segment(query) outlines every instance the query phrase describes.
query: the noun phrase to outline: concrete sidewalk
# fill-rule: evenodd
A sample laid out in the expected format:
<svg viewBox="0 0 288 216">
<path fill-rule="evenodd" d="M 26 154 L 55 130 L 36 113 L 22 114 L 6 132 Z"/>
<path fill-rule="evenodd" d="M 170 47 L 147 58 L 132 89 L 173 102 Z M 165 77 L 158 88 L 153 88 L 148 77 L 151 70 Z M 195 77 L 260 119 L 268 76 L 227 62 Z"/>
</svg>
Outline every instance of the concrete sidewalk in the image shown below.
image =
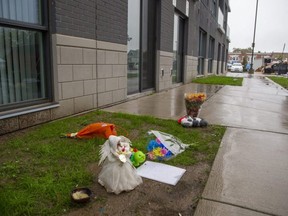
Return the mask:
<svg viewBox="0 0 288 216">
<path fill-rule="evenodd" d="M 207 183 L 195 213 L 196 216 L 208 216 L 254 215 L 258 216 L 265 215 L 279 215 L 284 216 L 288 215 L 288 207 L 287 203 L 288 193 L 288 92 L 268 81 L 260 75 L 254 75 L 253 79 L 244 77 L 244 83 L 242 87 L 225 86 L 223 88 L 216 86 L 189 84 L 168 91 L 155 94 L 105 109 L 109 111 L 117 111 L 142 115 L 152 115 L 163 118 L 177 119 L 185 114 L 183 96 L 185 92 L 206 92 L 210 98 L 203 105 L 200 116 L 212 124 L 224 125 L 228 127 L 215 160 Z M 240 74 L 232 74 L 237 76 Z"/>
<path fill-rule="evenodd" d="M 209 123 L 215 124 L 219 124 L 228 126 L 212 168 L 210 175 L 201 199 L 197 207 L 195 216 L 211 215 L 216 216 L 229 215 L 279 215 L 284 216 L 288 215 L 288 207 L 287 203 L 288 193 L 288 92 L 276 85 L 270 82 L 259 75 L 252 78 L 244 78 L 244 85 L 241 87 L 235 87 L 225 86 L 206 103 L 203 106 L 201 114 Z"/>
</svg>

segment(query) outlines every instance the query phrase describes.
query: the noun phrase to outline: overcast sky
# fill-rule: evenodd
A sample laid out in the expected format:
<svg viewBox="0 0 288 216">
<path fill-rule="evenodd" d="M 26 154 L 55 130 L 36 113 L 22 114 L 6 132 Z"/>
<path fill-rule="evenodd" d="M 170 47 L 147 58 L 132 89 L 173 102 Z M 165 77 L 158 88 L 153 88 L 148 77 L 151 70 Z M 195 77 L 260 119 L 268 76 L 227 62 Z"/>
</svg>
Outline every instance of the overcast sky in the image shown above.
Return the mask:
<svg viewBox="0 0 288 216">
<path fill-rule="evenodd" d="M 284 44 L 285 42 L 286 44 L 285 52 L 288 52 L 288 0 L 258 0 L 258 15 L 256 27 L 255 48 L 255 52 L 261 51 L 262 52 L 282 52 Z M 229 46 L 229 50 L 232 51 L 233 48 L 247 48 L 252 46 L 253 38 L 255 17 L 256 7 L 256 0 L 230 0 L 230 5 L 231 11 L 228 15 L 228 23 L 230 27 L 230 36 L 231 42 Z"/>
</svg>

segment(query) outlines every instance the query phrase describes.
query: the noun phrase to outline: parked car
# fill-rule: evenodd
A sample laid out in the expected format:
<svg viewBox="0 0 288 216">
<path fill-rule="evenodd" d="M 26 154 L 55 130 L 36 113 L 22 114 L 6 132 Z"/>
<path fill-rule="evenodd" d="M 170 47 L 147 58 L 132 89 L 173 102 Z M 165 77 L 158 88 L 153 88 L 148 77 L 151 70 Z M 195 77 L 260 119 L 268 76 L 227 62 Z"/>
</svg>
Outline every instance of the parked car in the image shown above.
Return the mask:
<svg viewBox="0 0 288 216">
<path fill-rule="evenodd" d="M 240 63 L 233 63 L 231 67 L 231 72 L 243 72 L 243 65 Z"/>
<path fill-rule="evenodd" d="M 264 73 L 267 74 L 274 73 L 279 75 L 282 74 L 286 74 L 288 71 L 288 65 L 285 61 L 284 63 L 280 62 L 281 63 L 275 62 L 277 63 L 272 63 L 267 65 L 264 69 Z"/>
<path fill-rule="evenodd" d="M 231 63 L 227 63 L 227 70 L 230 71 L 231 71 L 232 64 Z"/>
</svg>

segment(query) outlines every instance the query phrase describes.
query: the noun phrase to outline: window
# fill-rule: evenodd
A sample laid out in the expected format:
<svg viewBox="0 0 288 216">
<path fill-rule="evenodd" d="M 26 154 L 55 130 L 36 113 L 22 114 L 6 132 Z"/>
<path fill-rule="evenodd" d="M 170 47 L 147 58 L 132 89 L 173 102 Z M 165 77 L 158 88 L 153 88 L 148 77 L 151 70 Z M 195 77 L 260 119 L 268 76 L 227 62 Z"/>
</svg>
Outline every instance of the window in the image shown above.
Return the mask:
<svg viewBox="0 0 288 216">
<path fill-rule="evenodd" d="M 173 59 L 172 78 L 172 83 L 178 83 L 182 82 L 183 68 L 183 54 L 184 48 L 183 44 L 184 40 L 184 20 L 180 15 L 176 14 L 174 14 L 174 25 L 173 44 Z"/>
<path fill-rule="evenodd" d="M 155 50 L 155 41 L 152 41 L 152 37 L 153 39 L 155 34 L 156 5 L 154 0 L 128 0 L 128 25 L 127 31 L 128 35 L 127 42 L 127 70 L 128 72 L 127 77 L 127 93 L 131 95 L 132 94 L 152 89 L 155 87 L 155 60 L 154 56 Z"/>
<path fill-rule="evenodd" d="M 214 38 L 210 36 L 209 41 L 208 57 L 208 73 L 212 73 L 213 66 L 214 54 L 215 40 Z"/>
<path fill-rule="evenodd" d="M 47 1 L 35 0 L 25 0 L 20 1 L 14 0 L 0 0 L 0 111 L 7 110 L 13 106 L 13 108 L 26 106 L 41 103 L 48 98 L 47 90 L 47 71 L 44 70 L 45 66 L 44 59 L 47 59 L 45 53 L 45 37 L 48 28 L 46 23 L 43 19 L 44 15 L 42 8 L 48 8 L 41 4 Z"/>
<path fill-rule="evenodd" d="M 198 58 L 198 75 L 204 75 L 204 67 L 206 55 L 206 48 L 207 34 L 204 30 L 200 29 L 199 34 L 199 41 Z"/>
</svg>

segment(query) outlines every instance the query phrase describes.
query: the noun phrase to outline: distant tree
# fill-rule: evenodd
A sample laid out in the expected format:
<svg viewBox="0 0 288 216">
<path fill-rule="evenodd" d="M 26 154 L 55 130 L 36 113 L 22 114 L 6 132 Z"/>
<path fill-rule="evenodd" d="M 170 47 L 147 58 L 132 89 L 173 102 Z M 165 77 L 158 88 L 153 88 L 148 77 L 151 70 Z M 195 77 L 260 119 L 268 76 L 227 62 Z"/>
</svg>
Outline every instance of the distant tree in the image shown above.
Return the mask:
<svg viewBox="0 0 288 216">
<path fill-rule="evenodd" d="M 233 48 L 233 53 L 237 53 L 241 52 L 241 48 Z"/>
<path fill-rule="evenodd" d="M 246 70 L 246 66 L 248 62 L 247 59 L 247 55 L 246 55 L 243 57 L 242 64 L 244 67 L 244 72 Z"/>
<path fill-rule="evenodd" d="M 276 59 L 282 61 L 283 60 L 283 56 L 279 54 L 279 55 L 276 56 Z"/>
<path fill-rule="evenodd" d="M 250 47 L 246 48 L 233 48 L 233 53 L 239 53 L 244 54 L 251 53 L 252 52 L 252 48 Z"/>
</svg>

